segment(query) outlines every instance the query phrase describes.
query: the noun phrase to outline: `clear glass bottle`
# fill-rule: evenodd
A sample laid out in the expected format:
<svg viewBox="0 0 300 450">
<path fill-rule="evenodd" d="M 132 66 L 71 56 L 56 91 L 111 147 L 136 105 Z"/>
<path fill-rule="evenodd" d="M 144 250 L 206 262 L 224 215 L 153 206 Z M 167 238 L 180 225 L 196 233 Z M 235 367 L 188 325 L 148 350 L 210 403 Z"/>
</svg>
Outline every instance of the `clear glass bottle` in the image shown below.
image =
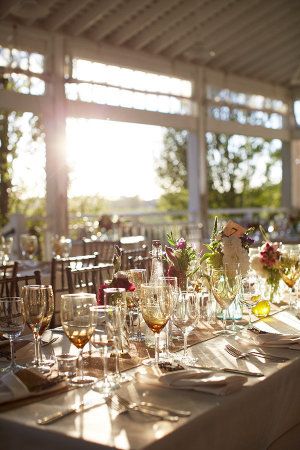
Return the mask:
<svg viewBox="0 0 300 450">
<path fill-rule="evenodd" d="M 159 283 L 159 278 L 164 276 L 163 265 L 163 256 L 162 245 L 160 240 L 152 240 L 152 247 L 151 251 L 152 259 L 151 272 L 150 276 L 149 283 L 154 285 Z M 153 332 L 146 326 L 145 333 L 145 344 L 149 347 L 153 347 L 154 349 L 155 343 L 155 336 Z"/>
</svg>

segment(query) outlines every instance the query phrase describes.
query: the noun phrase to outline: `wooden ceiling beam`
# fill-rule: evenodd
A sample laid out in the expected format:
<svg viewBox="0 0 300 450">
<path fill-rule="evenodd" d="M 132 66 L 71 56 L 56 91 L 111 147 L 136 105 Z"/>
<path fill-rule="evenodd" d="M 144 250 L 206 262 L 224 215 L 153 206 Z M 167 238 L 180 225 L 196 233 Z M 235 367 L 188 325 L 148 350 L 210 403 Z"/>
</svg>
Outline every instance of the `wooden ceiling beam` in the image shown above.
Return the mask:
<svg viewBox="0 0 300 450">
<path fill-rule="evenodd" d="M 252 50 L 254 51 L 249 51 L 249 56 L 247 57 L 245 52 L 243 60 L 238 60 L 235 64 L 233 63 L 231 64 L 232 70 L 237 71 L 241 70 L 245 73 L 248 73 L 256 62 L 258 62 L 258 65 L 264 65 L 266 60 L 270 55 L 274 55 L 276 59 L 276 53 L 281 49 L 285 50 L 289 47 L 289 43 L 293 43 L 295 38 L 299 37 L 300 23 L 298 28 L 293 28 L 290 23 L 283 26 L 276 28 L 275 32 L 276 32 L 273 36 L 269 36 L 269 39 L 264 42 L 263 40 L 258 48 Z M 278 38 L 275 40 L 276 35 L 278 34 Z"/>
<path fill-rule="evenodd" d="M 159 54 L 188 33 L 201 25 L 214 16 L 219 10 L 224 10 L 225 6 L 229 4 L 234 2 L 236 0 L 227 0 L 223 1 L 217 0 L 211 0 L 208 4 L 206 3 L 200 6 L 197 11 L 192 15 L 187 16 L 186 18 L 178 23 L 178 25 L 167 31 L 151 44 L 148 46 L 147 50 L 154 54 Z"/>
<path fill-rule="evenodd" d="M 72 0 L 68 1 L 45 21 L 45 26 L 48 30 L 53 31 L 57 31 L 66 23 L 70 20 L 92 0 L 87 0 L 84 2 L 81 0 Z"/>
<path fill-rule="evenodd" d="M 291 86 L 295 85 L 293 82 L 293 80 L 295 72 L 295 67 L 297 71 L 298 66 L 294 64 L 294 60 L 293 63 L 290 65 L 285 65 L 281 70 L 276 73 L 276 78 L 278 78 L 279 79 L 281 83 L 283 83 L 287 84 Z"/>
<path fill-rule="evenodd" d="M 133 19 L 128 26 L 126 25 L 121 29 L 115 32 L 113 36 L 111 37 L 110 42 L 115 45 L 122 45 L 131 38 L 142 30 L 145 26 L 149 26 L 159 17 L 176 5 L 181 0 L 161 0 L 157 3 L 154 3 L 148 8 Z"/>
<path fill-rule="evenodd" d="M 93 6 L 85 13 L 80 17 L 74 21 L 70 27 L 69 31 L 71 35 L 78 36 L 83 33 L 90 28 L 96 23 L 102 19 L 106 14 L 118 5 L 121 0 L 98 0 L 97 5 Z"/>
<path fill-rule="evenodd" d="M 211 65 L 222 65 L 222 67 L 229 67 L 235 64 L 243 64 L 246 59 L 245 57 L 248 53 L 250 59 L 258 60 L 255 53 L 267 48 L 267 41 L 276 42 L 278 39 L 278 32 L 281 30 L 289 29 L 293 20 L 285 14 L 284 16 L 277 17 L 275 21 L 265 22 L 265 27 L 262 23 L 260 27 L 254 34 L 249 33 L 246 39 L 247 32 L 243 39 L 241 35 L 240 45 L 233 45 L 222 57 L 219 53 Z"/>
<path fill-rule="evenodd" d="M 152 0 L 126 0 L 111 17 L 109 17 L 102 23 L 90 34 L 90 38 L 95 41 L 99 42 L 108 35 L 112 32 L 117 29 L 139 11 L 145 8 Z"/>
<path fill-rule="evenodd" d="M 213 33 L 218 30 L 221 34 L 225 28 L 231 24 L 233 20 L 237 19 L 240 14 L 253 9 L 261 0 L 252 0 L 248 2 L 241 2 L 226 10 L 220 10 L 214 18 L 206 23 L 203 24 L 197 32 L 191 32 L 178 42 L 174 43 L 165 53 L 168 57 L 174 58 L 184 53 L 184 51 L 194 46 L 195 44 L 200 43 L 206 44 L 204 37 L 208 32 Z"/>
<path fill-rule="evenodd" d="M 3 19 L 7 17 L 16 7 L 20 2 L 20 0 L 3 0 L 1 1 L 0 10 L 0 19 Z"/>
<path fill-rule="evenodd" d="M 212 48 L 217 50 L 218 55 L 228 51 L 235 47 L 242 39 L 246 44 L 248 35 L 251 36 L 255 35 L 256 31 L 264 27 L 265 20 L 268 23 L 268 19 L 278 14 L 278 10 L 282 14 L 285 9 L 281 7 L 284 0 L 274 0 L 271 2 L 265 2 L 257 7 L 252 11 L 247 11 L 247 14 L 243 13 L 235 22 L 225 29 L 223 29 L 221 33 L 210 33 L 204 36 L 205 42 Z"/>
<path fill-rule="evenodd" d="M 182 3 L 181 3 L 166 15 L 160 18 L 154 23 L 149 27 L 146 28 L 142 31 L 135 37 L 131 39 L 129 43 L 131 48 L 136 50 L 140 50 L 156 39 L 159 36 L 165 32 L 165 30 L 169 29 L 177 23 L 182 20 L 191 13 L 200 7 L 207 0 L 199 0 L 196 4 L 195 0 L 186 0 Z"/>
</svg>

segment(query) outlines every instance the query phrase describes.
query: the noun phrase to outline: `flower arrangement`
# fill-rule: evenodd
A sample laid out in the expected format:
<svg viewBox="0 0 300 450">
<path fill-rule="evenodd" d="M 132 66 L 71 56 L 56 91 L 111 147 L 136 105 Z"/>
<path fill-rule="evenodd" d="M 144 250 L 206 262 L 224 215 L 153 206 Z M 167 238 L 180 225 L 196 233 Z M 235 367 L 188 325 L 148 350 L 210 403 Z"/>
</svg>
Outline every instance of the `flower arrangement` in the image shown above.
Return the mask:
<svg viewBox="0 0 300 450">
<path fill-rule="evenodd" d="M 114 274 L 112 280 L 105 281 L 99 288 L 98 292 L 98 296 L 97 300 L 98 304 L 104 304 L 104 289 L 109 288 L 124 288 L 128 292 L 135 292 L 135 284 L 129 281 L 128 276 L 126 272 L 120 270 L 121 266 L 121 250 L 116 244 L 115 248 L 115 252 L 113 258 Z"/>
<path fill-rule="evenodd" d="M 270 300 L 272 301 L 275 293 L 278 289 L 281 277 L 280 270 L 280 261 L 281 253 L 279 249 L 279 244 L 270 242 L 265 232 L 261 226 L 260 228 L 261 232 L 265 240 L 265 241 L 260 250 L 259 254 L 252 257 L 251 260 L 251 265 L 252 269 L 256 271 L 262 278 L 266 279 L 267 284 L 271 287 L 271 296 Z"/>
<path fill-rule="evenodd" d="M 207 251 L 202 256 L 200 260 L 202 264 L 205 260 L 209 266 L 214 269 L 223 269 L 226 264 L 227 271 L 229 275 L 238 272 L 243 276 L 248 272 L 250 264 L 249 261 L 249 247 L 253 244 L 254 240 L 249 237 L 249 233 L 253 232 L 253 228 L 246 229 L 233 221 L 229 221 L 223 229 L 219 230 L 217 217 L 215 217 L 214 225 L 209 245 L 205 244 Z"/>
<path fill-rule="evenodd" d="M 187 287 L 187 283 L 188 277 L 195 273 L 199 268 L 199 267 L 194 268 L 194 264 L 197 260 L 197 253 L 194 247 L 186 241 L 183 237 L 176 239 L 171 231 L 167 236 L 167 238 L 169 245 L 165 247 L 166 255 L 167 260 L 169 264 L 168 269 L 168 276 L 173 276 L 177 277 L 179 287 L 184 291 Z"/>
</svg>

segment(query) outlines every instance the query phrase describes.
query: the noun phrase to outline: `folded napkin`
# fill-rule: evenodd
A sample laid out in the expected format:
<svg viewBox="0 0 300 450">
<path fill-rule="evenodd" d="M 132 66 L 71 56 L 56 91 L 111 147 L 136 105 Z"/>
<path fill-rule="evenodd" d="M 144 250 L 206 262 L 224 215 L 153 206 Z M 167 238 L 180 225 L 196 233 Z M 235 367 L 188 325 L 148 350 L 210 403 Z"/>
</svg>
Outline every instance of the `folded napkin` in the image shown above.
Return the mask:
<svg viewBox="0 0 300 450">
<path fill-rule="evenodd" d="M 136 374 L 136 378 L 138 382 L 163 387 L 174 389 L 188 390 L 192 390 L 217 395 L 225 395 L 233 393 L 241 389 L 247 380 L 247 377 L 239 375 L 224 374 L 222 373 L 203 372 L 192 370 L 183 370 L 162 374 L 159 369 L 150 367 Z"/>
<path fill-rule="evenodd" d="M 269 333 L 263 333 L 261 334 L 251 334 L 250 338 L 251 342 L 253 342 L 257 345 L 263 347 L 286 348 L 300 349 L 300 336 L 298 335 L 287 334 Z"/>
<path fill-rule="evenodd" d="M 60 377 L 51 378 L 49 379 L 35 372 L 28 369 L 23 369 L 15 373 L 9 372 L 4 374 L 0 379 L 0 404 L 25 398 L 39 396 L 39 395 L 53 392 L 60 390 L 66 386 L 66 382 Z"/>
</svg>

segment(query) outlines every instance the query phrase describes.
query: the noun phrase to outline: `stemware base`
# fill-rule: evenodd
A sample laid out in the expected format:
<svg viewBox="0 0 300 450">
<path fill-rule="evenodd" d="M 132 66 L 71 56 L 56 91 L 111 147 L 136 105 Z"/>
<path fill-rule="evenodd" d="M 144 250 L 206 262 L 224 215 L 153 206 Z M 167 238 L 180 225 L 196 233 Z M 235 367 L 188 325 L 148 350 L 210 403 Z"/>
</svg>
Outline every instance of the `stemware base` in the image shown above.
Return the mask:
<svg viewBox="0 0 300 450">
<path fill-rule="evenodd" d="M 100 380 L 94 384 L 92 388 L 94 391 L 99 393 L 105 397 L 106 397 L 110 396 L 112 392 L 120 388 L 120 385 L 114 381 L 108 380 Z"/>
<path fill-rule="evenodd" d="M 33 369 L 38 372 L 42 374 L 49 374 L 51 371 L 51 369 L 49 365 L 45 364 L 45 363 L 43 360 L 42 363 L 38 364 L 32 362 L 26 365 L 26 368 L 30 368 Z"/>
<path fill-rule="evenodd" d="M 218 330 L 213 332 L 214 336 L 215 335 L 230 336 L 238 334 L 236 333 L 238 332 L 228 329 L 224 330 L 224 329 L 222 330 Z"/>
<path fill-rule="evenodd" d="M 185 365 L 193 365 L 197 363 L 198 362 L 198 358 L 194 358 L 190 356 L 178 355 L 177 354 L 174 361 L 177 363 L 179 363 Z"/>
<path fill-rule="evenodd" d="M 153 358 L 147 358 L 148 359 L 144 359 L 142 362 L 142 365 L 149 366 L 153 366 L 157 365 L 156 360 Z"/>
<path fill-rule="evenodd" d="M 9 372 L 14 373 L 18 372 L 18 371 L 26 368 L 28 366 L 25 364 L 21 364 L 17 363 L 19 364 L 10 365 L 5 367 L 1 367 L 0 370 L 1 375 L 3 375 L 9 373 Z"/>
<path fill-rule="evenodd" d="M 120 384 L 132 381 L 133 379 L 133 377 L 125 373 L 119 373 L 121 374 L 116 374 L 114 375 L 114 379 L 116 382 L 116 383 Z"/>
<path fill-rule="evenodd" d="M 69 382 L 70 385 L 75 386 L 82 387 L 91 385 L 96 383 L 99 380 L 95 377 L 90 376 L 84 375 L 86 376 L 76 376 L 70 379 Z"/>
</svg>

